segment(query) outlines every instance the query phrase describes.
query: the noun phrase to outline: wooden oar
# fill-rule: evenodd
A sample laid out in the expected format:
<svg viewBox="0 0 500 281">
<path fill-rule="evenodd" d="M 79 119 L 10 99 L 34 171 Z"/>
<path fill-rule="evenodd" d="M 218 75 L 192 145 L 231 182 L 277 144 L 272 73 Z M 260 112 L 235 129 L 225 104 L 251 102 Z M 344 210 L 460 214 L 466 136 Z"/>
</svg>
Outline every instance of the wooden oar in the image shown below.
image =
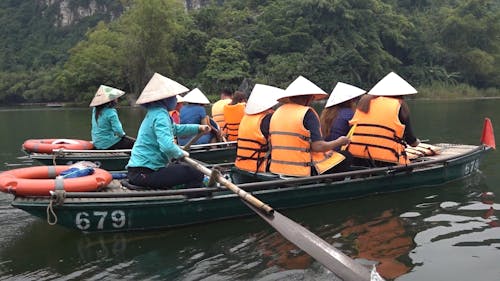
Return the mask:
<svg viewBox="0 0 500 281">
<path fill-rule="evenodd" d="M 183 146 L 181 148 L 187 151 L 189 151 L 190 148 L 192 144 L 196 143 L 204 134 L 204 132 L 200 132 L 192 138 Z"/>
<path fill-rule="evenodd" d="M 213 171 L 192 159 L 188 157 L 182 158 L 190 165 L 198 170 L 207 176 L 214 177 L 217 182 L 223 185 L 238 195 L 248 207 L 254 211 L 287 239 L 306 252 L 345 281 L 367 281 L 371 280 L 370 273 L 368 269 L 355 261 L 316 235 L 292 220 L 282 215 L 271 207 L 224 178 L 215 170 Z"/>
</svg>

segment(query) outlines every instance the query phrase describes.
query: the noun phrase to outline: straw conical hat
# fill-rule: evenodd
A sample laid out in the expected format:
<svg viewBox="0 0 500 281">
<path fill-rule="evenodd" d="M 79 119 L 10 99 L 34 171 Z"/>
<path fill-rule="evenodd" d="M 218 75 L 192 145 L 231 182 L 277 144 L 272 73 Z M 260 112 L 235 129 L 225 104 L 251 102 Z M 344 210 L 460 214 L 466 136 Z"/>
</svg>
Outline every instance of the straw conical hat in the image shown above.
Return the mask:
<svg viewBox="0 0 500 281">
<path fill-rule="evenodd" d="M 195 88 L 183 97 L 183 101 L 187 103 L 204 104 L 210 104 L 210 102 L 206 96 L 197 88 Z"/>
<path fill-rule="evenodd" d="M 364 90 L 346 83 L 338 82 L 334 88 L 325 106 L 325 108 L 326 108 L 339 104 L 357 97 L 362 95 L 366 93 L 366 91 Z"/>
<path fill-rule="evenodd" d="M 266 110 L 271 108 L 278 103 L 277 99 L 281 97 L 284 93 L 284 90 L 276 87 L 260 84 L 256 84 L 253 89 L 246 104 L 245 111 L 246 114 L 255 114 L 260 113 Z"/>
<path fill-rule="evenodd" d="M 302 76 L 300 76 L 292 82 L 286 89 L 283 95 L 278 99 L 289 97 L 307 95 L 313 95 L 315 98 L 315 100 L 326 98 L 328 94 L 309 80 Z"/>
<path fill-rule="evenodd" d="M 189 91 L 189 89 L 177 82 L 173 80 L 163 76 L 157 73 L 155 73 L 143 90 L 141 94 L 135 104 L 143 104 L 160 100 L 166 98 L 174 96 Z"/>
<path fill-rule="evenodd" d="M 176 95 L 177 103 L 183 103 L 184 102 L 184 98 L 180 95 Z"/>
<path fill-rule="evenodd" d="M 395 73 L 391 72 L 378 82 L 368 93 L 368 94 L 376 96 L 397 96 L 415 94 L 417 93 L 417 90 L 413 87 L 406 81 Z"/>
<path fill-rule="evenodd" d="M 100 85 L 100 86 L 97 91 L 89 106 L 89 107 L 93 107 L 107 103 L 120 97 L 125 94 L 125 92 L 121 90 L 104 85 Z"/>
</svg>

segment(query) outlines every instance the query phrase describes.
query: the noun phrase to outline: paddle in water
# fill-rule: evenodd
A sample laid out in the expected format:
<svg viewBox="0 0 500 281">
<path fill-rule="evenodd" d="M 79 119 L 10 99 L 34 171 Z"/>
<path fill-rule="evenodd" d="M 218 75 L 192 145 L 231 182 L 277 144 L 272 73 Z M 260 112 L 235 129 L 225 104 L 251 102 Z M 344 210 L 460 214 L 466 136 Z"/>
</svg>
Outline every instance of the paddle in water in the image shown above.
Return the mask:
<svg viewBox="0 0 500 281">
<path fill-rule="evenodd" d="M 294 221 L 281 214 L 249 193 L 227 180 L 217 171 L 213 171 L 194 160 L 188 157 L 184 157 L 184 161 L 207 176 L 214 177 L 217 182 L 229 189 L 239 196 L 245 204 L 285 237 L 288 240 L 306 252 L 345 281 L 379 281 L 383 280 L 374 269 L 371 273 L 365 266 L 356 262 L 346 255 L 313 233 Z"/>
</svg>

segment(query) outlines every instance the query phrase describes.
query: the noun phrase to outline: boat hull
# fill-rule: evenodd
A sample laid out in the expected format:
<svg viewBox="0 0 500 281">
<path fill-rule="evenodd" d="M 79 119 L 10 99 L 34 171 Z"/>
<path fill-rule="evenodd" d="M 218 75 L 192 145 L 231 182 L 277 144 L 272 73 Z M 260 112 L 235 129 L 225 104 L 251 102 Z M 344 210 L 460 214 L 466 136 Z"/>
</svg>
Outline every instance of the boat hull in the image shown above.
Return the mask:
<svg viewBox="0 0 500 281">
<path fill-rule="evenodd" d="M 52 204 L 53 215 L 47 218 L 47 209 L 52 199 L 45 197 L 16 197 L 11 205 L 38 217 L 52 221 L 57 217 L 57 224 L 84 232 L 121 231 L 144 230 L 175 227 L 243 216 L 251 215 L 252 211 L 233 193 L 219 189 L 206 189 L 211 192 L 211 196 L 192 197 L 183 195 L 160 195 L 156 193 L 121 191 L 110 192 L 107 197 L 94 197 L 97 193 L 89 193 L 89 197 L 83 196 L 66 198 L 63 205 L 59 206 Z M 431 164 L 392 168 L 380 168 L 350 172 L 339 178 L 330 178 L 326 175 L 292 180 L 274 180 L 266 182 L 241 184 L 241 188 L 251 192 L 262 201 L 277 209 L 295 208 L 340 200 L 351 199 L 376 194 L 400 191 L 421 187 L 441 185 L 447 182 L 470 176 L 478 171 L 481 158 L 488 149 L 484 147 L 471 147 L 466 152 Z"/>
</svg>

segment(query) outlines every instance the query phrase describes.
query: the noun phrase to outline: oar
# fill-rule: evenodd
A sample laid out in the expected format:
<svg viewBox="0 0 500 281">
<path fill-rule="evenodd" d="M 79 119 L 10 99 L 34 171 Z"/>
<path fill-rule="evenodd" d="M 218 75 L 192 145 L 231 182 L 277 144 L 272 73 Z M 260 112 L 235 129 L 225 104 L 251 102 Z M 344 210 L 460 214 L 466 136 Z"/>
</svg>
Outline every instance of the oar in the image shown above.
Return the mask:
<svg viewBox="0 0 500 281">
<path fill-rule="evenodd" d="M 207 176 L 214 177 L 217 182 L 223 185 L 235 193 L 242 199 L 245 204 L 285 237 L 288 240 L 306 252 L 345 281 L 367 281 L 371 280 L 370 273 L 368 269 L 355 261 L 316 235 L 292 220 L 282 215 L 271 207 L 224 178 L 215 170 L 213 171 L 192 159 L 188 157 L 182 158 L 190 165 L 198 170 Z"/>
<path fill-rule="evenodd" d="M 192 138 L 181 148 L 184 149 L 184 150 L 189 151 L 191 145 L 197 142 L 204 134 L 204 132 L 200 132 Z"/>
</svg>

